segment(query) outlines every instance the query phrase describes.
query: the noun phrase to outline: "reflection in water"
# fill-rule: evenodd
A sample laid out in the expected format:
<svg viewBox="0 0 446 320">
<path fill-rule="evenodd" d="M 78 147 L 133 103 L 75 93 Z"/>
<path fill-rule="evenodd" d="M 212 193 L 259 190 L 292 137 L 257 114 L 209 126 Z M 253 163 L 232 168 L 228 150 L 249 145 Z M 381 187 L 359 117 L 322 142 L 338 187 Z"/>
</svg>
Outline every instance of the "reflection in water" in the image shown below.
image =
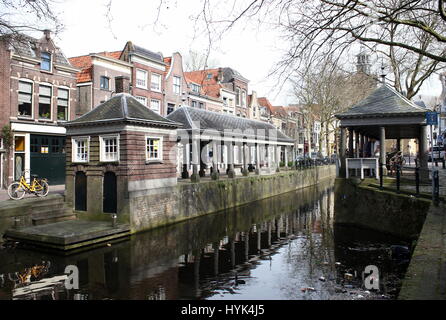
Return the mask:
<svg viewBox="0 0 446 320">
<path fill-rule="evenodd" d="M 132 236 L 130 240 L 105 247 L 68 256 L 61 256 L 18 247 L 0 249 L 0 299 L 22 298 L 31 299 L 147 299 L 152 300 L 175 299 L 338 299 L 379 298 L 383 293 L 393 298 L 397 291 L 388 292 L 387 288 L 398 282 L 408 263 L 395 267 L 387 249 L 393 244 L 405 244 L 399 240 L 384 238 L 362 232 L 358 234 L 351 230 L 333 228 L 334 202 L 332 183 L 329 183 L 252 203 L 248 205 Z M 67 290 L 62 286 L 48 283 L 47 290 L 31 290 L 27 296 L 14 297 L 14 289 L 20 285 L 9 277 L 35 266 L 43 265 L 46 260 L 51 263 L 42 276 L 48 279 L 63 274 L 66 265 L 77 265 L 80 276 L 80 290 Z M 378 265 L 383 280 L 379 293 L 365 291 L 360 280 L 365 266 L 371 264 Z M 346 278 L 345 274 L 351 274 L 352 278 Z"/>
</svg>

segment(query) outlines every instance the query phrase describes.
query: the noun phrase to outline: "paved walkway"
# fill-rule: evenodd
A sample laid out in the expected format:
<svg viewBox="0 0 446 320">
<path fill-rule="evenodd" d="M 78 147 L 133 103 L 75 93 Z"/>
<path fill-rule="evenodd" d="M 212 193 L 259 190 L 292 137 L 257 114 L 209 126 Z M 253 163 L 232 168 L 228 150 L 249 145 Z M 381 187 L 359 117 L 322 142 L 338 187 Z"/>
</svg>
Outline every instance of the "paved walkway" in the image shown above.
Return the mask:
<svg viewBox="0 0 446 320">
<path fill-rule="evenodd" d="M 65 185 L 50 185 L 49 190 L 49 194 L 64 194 L 65 190 Z M 0 201 L 14 201 L 16 200 L 11 200 L 8 195 L 7 190 L 0 190 Z M 31 194 L 25 194 L 24 198 L 36 197 L 35 195 Z"/>
<path fill-rule="evenodd" d="M 438 206 L 431 205 L 430 209 L 428 213 L 410 263 L 404 279 L 398 300 L 446 300 L 446 207 L 443 202 Z"/>
<path fill-rule="evenodd" d="M 415 193 L 416 189 L 415 180 L 415 165 L 414 161 L 411 161 L 410 166 L 406 157 L 406 165 L 403 167 L 403 171 L 401 177 L 401 190 L 409 191 Z M 435 163 L 429 163 L 428 166 L 430 172 L 429 175 L 429 180 L 431 177 L 431 173 L 433 169 L 439 171 L 439 192 L 440 196 L 446 196 L 446 169 L 442 169 L 442 163 L 438 163 L 438 166 L 435 166 Z M 432 194 L 432 184 L 431 179 L 428 182 L 421 183 L 419 189 L 421 193 Z M 395 171 L 392 175 L 388 174 L 386 177 L 387 183 L 391 182 L 390 183 L 389 187 L 396 189 L 396 174 Z"/>
</svg>

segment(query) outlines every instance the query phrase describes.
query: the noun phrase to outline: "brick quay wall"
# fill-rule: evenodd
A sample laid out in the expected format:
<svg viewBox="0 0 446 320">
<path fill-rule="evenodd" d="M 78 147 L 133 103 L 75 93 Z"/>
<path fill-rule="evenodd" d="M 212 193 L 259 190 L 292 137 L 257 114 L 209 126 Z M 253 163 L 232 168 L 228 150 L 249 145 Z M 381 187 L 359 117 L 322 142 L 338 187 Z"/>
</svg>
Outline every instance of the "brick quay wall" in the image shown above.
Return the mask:
<svg viewBox="0 0 446 320">
<path fill-rule="evenodd" d="M 129 193 L 130 217 L 131 232 L 137 232 L 166 225 L 239 206 L 281 194 L 315 185 L 324 180 L 336 178 L 336 169 L 334 165 L 329 165 L 303 170 L 286 171 L 270 175 L 239 177 L 232 179 L 203 181 L 199 183 L 179 182 L 175 187 L 160 188 L 147 190 L 146 194 L 136 193 Z"/>
</svg>

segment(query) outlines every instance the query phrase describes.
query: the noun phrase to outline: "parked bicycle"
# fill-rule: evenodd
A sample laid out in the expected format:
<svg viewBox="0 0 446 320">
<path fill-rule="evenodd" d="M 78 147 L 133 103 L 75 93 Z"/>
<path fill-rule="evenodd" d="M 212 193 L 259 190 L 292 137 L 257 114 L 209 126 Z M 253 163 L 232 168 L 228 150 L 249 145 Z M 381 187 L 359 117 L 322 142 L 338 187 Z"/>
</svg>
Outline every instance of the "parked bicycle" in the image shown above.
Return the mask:
<svg viewBox="0 0 446 320">
<path fill-rule="evenodd" d="M 30 171 L 26 169 L 22 174 L 19 181 L 11 183 L 8 188 L 8 194 L 11 199 L 15 200 L 19 200 L 23 198 L 26 193 L 31 193 L 37 195 L 35 196 L 43 197 L 47 196 L 49 191 L 49 186 L 46 178 L 39 179 L 37 175 L 31 175 L 31 181 L 29 185 L 25 178 L 25 173 Z"/>
</svg>

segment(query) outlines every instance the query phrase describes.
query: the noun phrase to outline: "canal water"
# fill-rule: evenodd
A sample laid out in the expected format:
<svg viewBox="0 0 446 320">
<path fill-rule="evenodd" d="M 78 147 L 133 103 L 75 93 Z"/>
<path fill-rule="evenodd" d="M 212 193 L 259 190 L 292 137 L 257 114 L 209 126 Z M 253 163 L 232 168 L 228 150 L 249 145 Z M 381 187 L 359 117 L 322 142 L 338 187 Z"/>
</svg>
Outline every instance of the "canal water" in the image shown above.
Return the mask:
<svg viewBox="0 0 446 320">
<path fill-rule="evenodd" d="M 333 182 L 252 203 L 248 205 L 132 236 L 129 240 L 66 256 L 25 248 L 15 242 L 3 245 L 0 250 L 0 299 L 254 299 L 298 299 L 302 300 L 327 299 L 396 299 L 408 262 L 407 257 L 392 255 L 396 248 L 403 250 L 410 245 L 403 240 L 349 227 L 334 226 L 334 205 Z M 75 266 L 79 271 L 79 289 L 67 290 L 62 277 L 67 266 Z M 371 282 L 369 277 L 363 282 L 363 270 L 370 265 L 376 266 L 379 272 L 379 289 L 368 288 L 363 284 Z"/>
</svg>

